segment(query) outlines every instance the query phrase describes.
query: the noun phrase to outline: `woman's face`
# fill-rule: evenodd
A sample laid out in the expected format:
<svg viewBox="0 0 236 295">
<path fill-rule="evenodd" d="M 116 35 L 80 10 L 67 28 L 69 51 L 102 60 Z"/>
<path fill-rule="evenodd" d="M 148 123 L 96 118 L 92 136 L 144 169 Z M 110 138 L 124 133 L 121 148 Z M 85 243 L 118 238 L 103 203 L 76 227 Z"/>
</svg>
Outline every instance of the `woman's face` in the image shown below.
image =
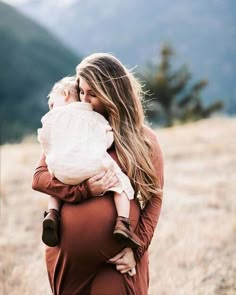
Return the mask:
<svg viewBox="0 0 236 295">
<path fill-rule="evenodd" d="M 93 110 L 105 116 L 107 115 L 107 112 L 104 106 L 100 101 L 95 95 L 91 88 L 83 78 L 79 77 L 79 95 L 81 102 L 84 102 L 91 103 Z"/>
</svg>

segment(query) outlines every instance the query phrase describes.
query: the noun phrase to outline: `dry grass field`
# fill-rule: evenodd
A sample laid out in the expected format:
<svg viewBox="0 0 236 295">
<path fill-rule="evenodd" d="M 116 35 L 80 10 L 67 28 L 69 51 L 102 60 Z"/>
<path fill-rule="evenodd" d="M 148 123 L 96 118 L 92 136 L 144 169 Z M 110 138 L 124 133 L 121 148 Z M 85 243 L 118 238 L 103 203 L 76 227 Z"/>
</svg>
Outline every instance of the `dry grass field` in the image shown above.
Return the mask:
<svg viewBox="0 0 236 295">
<path fill-rule="evenodd" d="M 222 118 L 211 119 L 172 128 L 158 130 L 157 134 L 165 157 L 165 185 L 163 205 L 160 221 L 150 248 L 150 295 L 231 295 L 236 294 L 236 145 L 236 119 Z M 47 198 L 31 189 L 31 177 L 40 153 L 39 145 L 32 139 L 27 139 L 20 144 L 1 146 L 1 184 L 0 247 L 0 295 L 51 295 L 44 260 L 44 246 L 41 242 L 41 225 L 42 213 L 46 207 Z"/>
</svg>

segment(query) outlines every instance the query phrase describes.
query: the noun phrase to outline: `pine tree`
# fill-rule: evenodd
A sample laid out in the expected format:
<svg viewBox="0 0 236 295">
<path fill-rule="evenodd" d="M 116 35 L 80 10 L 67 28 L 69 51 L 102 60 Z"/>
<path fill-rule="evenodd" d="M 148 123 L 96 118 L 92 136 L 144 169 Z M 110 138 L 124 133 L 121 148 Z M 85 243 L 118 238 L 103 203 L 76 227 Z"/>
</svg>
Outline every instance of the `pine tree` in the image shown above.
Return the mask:
<svg viewBox="0 0 236 295">
<path fill-rule="evenodd" d="M 146 88 L 149 93 L 148 97 L 145 98 L 147 102 L 147 114 L 150 119 L 155 121 L 159 113 L 160 115 L 160 110 L 164 110 L 164 121 L 166 126 L 173 126 L 174 121 L 187 122 L 185 121 L 196 120 L 208 117 L 214 112 L 222 108 L 224 104 L 220 101 L 216 101 L 206 108 L 203 104 L 201 97 L 201 91 L 207 86 L 208 82 L 205 78 L 194 83 L 190 86 L 192 78 L 187 66 L 183 65 L 175 71 L 172 70 L 171 63 L 171 59 L 174 54 L 174 52 L 170 45 L 164 45 L 161 51 L 161 61 L 157 66 L 153 65 L 149 65 L 148 72 L 144 75 L 144 79 L 146 82 Z"/>
</svg>

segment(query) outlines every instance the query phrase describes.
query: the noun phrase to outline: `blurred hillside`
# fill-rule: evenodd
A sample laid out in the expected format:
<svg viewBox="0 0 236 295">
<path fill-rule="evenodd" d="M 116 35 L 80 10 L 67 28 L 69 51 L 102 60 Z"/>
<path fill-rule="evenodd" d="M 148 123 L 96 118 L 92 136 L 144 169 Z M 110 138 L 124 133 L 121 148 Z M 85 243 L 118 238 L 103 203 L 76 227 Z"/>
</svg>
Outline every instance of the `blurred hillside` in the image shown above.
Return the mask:
<svg viewBox="0 0 236 295">
<path fill-rule="evenodd" d="M 1 129 L 1 142 L 16 140 L 22 137 L 22 135 L 35 131 L 40 125 L 40 118 L 48 110 L 46 97 L 54 82 L 62 77 L 66 75 L 74 74 L 74 68 L 80 60 L 77 56 L 68 49 L 50 33 L 39 25 L 20 13 L 14 8 L 5 4 L 0 2 L 0 79 L 1 83 L 0 92 L 0 99 L 1 107 L 0 111 Z"/>
<path fill-rule="evenodd" d="M 150 295 L 236 295 L 236 253 L 235 249 L 236 237 L 236 177 L 235 173 L 236 161 L 236 119 L 220 118 L 214 118 L 171 128 L 160 129 L 156 131 L 165 158 L 165 182 L 162 213 L 150 249 Z M 25 140 L 22 144 L 6 145 L 1 146 L 1 212 L 0 225 L 1 229 L 0 242 L 0 295 L 43 295 L 51 294 L 45 266 L 44 245 L 41 241 L 41 225 L 43 212 L 47 207 L 47 196 L 31 189 L 32 174 L 40 155 L 40 146 L 34 141 Z"/>
<path fill-rule="evenodd" d="M 33 0 L 25 0 L 23 4 L 18 4 L 19 9 L 51 30 L 68 46 L 85 55 L 95 51 L 107 51 L 115 53 L 121 60 L 130 65 L 144 65 L 151 60 L 157 60 L 161 44 L 165 41 L 169 41 L 176 50 L 179 63 L 186 63 L 190 65 L 190 70 L 193 74 L 195 79 L 204 78 L 209 78 L 209 85 L 204 91 L 204 100 L 206 104 L 216 99 L 224 99 L 227 112 L 232 114 L 236 112 L 236 86 L 235 82 L 236 64 L 236 20 L 235 16 L 236 6 L 235 0 L 201 0 L 195 1 L 181 0 L 177 1 L 155 0 L 132 0 L 126 1 L 115 0 L 111 1 L 107 0 L 100 1 L 96 0 L 72 0 L 68 1 L 44 0 L 37 1 Z"/>
</svg>

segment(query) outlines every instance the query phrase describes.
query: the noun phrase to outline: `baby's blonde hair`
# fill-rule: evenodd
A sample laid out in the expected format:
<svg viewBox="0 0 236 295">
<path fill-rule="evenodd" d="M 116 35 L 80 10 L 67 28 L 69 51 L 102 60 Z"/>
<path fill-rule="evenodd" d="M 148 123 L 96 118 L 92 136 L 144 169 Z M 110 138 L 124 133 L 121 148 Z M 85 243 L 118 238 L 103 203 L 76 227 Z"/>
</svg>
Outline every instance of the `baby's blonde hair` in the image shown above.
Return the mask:
<svg viewBox="0 0 236 295">
<path fill-rule="evenodd" d="M 78 97 L 78 93 L 77 88 L 78 88 L 77 81 L 75 76 L 69 76 L 63 78 L 54 84 L 53 88 L 52 89 L 48 95 L 49 99 L 53 93 L 58 93 L 62 94 L 63 92 L 67 91 L 71 94 L 77 97 Z"/>
</svg>

